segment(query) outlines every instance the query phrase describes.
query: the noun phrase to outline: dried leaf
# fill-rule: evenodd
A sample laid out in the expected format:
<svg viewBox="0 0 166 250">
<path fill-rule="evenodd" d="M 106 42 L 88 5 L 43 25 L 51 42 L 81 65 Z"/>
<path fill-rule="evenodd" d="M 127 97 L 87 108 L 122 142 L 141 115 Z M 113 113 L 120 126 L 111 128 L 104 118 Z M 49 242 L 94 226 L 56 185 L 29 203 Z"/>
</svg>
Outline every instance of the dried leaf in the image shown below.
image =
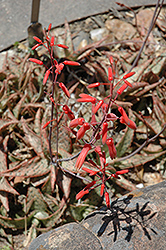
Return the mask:
<svg viewBox="0 0 166 250">
<path fill-rule="evenodd" d="M 1 171 L 0 176 L 11 177 L 22 176 L 28 178 L 26 177 L 31 177 L 31 178 L 45 175 L 45 174 L 49 173 L 50 169 L 48 163 L 48 162 L 45 158 L 41 158 L 37 156 L 29 160 L 27 160 L 27 159 L 22 162 L 13 168 L 2 172 Z"/>
<path fill-rule="evenodd" d="M 73 43 L 72 39 L 69 25 L 66 19 L 65 22 L 65 36 L 64 43 L 67 47 L 68 46 L 69 49 L 64 51 L 66 52 L 65 53 L 66 57 L 67 57 L 74 52 Z"/>
<path fill-rule="evenodd" d="M 7 170 L 7 157 L 6 153 L 4 153 L 1 149 L 0 152 L 0 172 Z"/>
<path fill-rule="evenodd" d="M 9 206 L 8 197 L 8 193 L 6 192 L 0 191 L 0 200 L 2 204 L 6 210 L 8 213 L 9 211 Z"/>
<path fill-rule="evenodd" d="M 0 215 L 0 225 L 4 227 L 5 228 L 18 229 L 16 230 L 20 229 L 24 229 L 25 227 L 25 217 L 15 218 L 13 219 L 9 217 L 7 217 Z M 29 226 L 31 223 L 31 221 L 35 213 L 35 211 L 31 212 L 26 218 L 27 224 Z"/>
<path fill-rule="evenodd" d="M 128 159 L 121 161 L 119 167 L 125 169 L 131 168 L 138 167 L 147 163 L 148 162 L 149 162 L 165 154 L 166 154 L 166 151 L 164 151 L 159 153 L 153 154 L 144 155 L 140 154 L 137 154 Z M 114 164 L 119 162 L 118 158 L 117 160 L 116 158 L 113 162 Z"/>
<path fill-rule="evenodd" d="M 40 191 L 40 190 L 36 188 L 31 186 L 31 187 L 28 188 L 27 197 L 27 202 L 28 202 L 35 197 L 33 204 L 33 206 L 34 207 L 30 208 L 36 211 L 46 211 L 47 209 L 47 205 L 43 197 L 43 195 Z"/>
<path fill-rule="evenodd" d="M 25 100 L 27 96 L 27 94 L 26 94 L 23 96 L 22 97 L 20 100 L 13 109 L 14 110 L 12 110 L 14 115 L 16 119 L 18 119 L 20 114 L 21 108 L 24 104 Z"/>
<path fill-rule="evenodd" d="M 2 133 L 4 129 L 6 129 L 8 126 L 19 123 L 19 121 L 12 121 L 10 120 L 0 119 L 0 133 Z"/>
<path fill-rule="evenodd" d="M 60 209 L 59 209 L 54 213 L 47 217 L 43 218 L 42 217 L 42 222 L 45 226 L 45 227 L 49 228 L 50 226 L 50 228 L 57 223 L 58 223 L 58 222 L 63 214 L 67 207 L 67 205 L 65 205 Z"/>
<path fill-rule="evenodd" d="M 28 140 L 30 145 L 32 146 L 37 155 L 38 155 L 42 157 L 44 157 L 43 150 L 41 144 L 41 140 L 40 136 L 39 136 L 32 130 L 31 130 L 25 122 L 24 119 L 21 119 L 22 123 L 22 127 L 26 137 L 27 137 Z"/>
</svg>

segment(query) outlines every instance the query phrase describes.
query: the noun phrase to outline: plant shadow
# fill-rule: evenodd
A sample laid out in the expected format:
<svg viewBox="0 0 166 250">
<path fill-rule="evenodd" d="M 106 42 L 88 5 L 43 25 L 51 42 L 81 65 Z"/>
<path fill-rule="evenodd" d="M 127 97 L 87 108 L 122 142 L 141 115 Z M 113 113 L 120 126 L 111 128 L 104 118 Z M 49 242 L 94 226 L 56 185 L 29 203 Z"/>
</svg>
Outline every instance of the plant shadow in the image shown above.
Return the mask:
<svg viewBox="0 0 166 250">
<path fill-rule="evenodd" d="M 105 207 L 100 211 L 96 211 L 85 218 L 85 220 L 96 215 L 97 214 L 101 214 L 105 215 L 102 218 L 103 223 L 97 232 L 97 236 L 99 237 L 103 235 L 103 234 L 106 230 L 110 222 L 111 224 L 112 222 L 113 229 L 112 231 L 108 233 L 108 236 L 113 234 L 114 235 L 113 239 L 114 243 L 117 240 L 118 234 L 121 230 L 126 231 L 126 233 L 125 240 L 129 242 L 130 241 L 133 234 L 135 228 L 139 225 L 139 226 L 143 231 L 145 236 L 150 240 L 151 240 L 151 236 L 149 232 L 148 233 L 149 228 L 153 233 L 157 235 L 157 233 L 153 228 L 149 227 L 149 223 L 152 218 L 158 213 L 156 212 L 152 212 L 152 210 L 148 208 L 147 207 L 149 203 L 149 201 L 144 204 L 140 206 L 141 205 L 137 202 L 134 207 L 135 208 L 130 208 L 129 205 L 131 202 L 132 197 L 133 199 L 133 195 L 129 194 L 126 198 L 121 199 L 117 199 L 111 203 L 111 207 L 109 209 Z"/>
</svg>

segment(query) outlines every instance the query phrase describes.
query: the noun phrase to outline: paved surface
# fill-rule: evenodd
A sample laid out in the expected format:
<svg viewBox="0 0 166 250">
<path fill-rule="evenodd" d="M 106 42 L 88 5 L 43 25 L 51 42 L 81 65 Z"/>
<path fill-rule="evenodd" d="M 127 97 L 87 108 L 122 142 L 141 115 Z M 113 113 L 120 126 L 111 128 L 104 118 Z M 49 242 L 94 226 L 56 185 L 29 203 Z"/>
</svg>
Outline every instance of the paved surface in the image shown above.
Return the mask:
<svg viewBox="0 0 166 250">
<path fill-rule="evenodd" d="M 48 23 L 52 23 L 54 27 L 58 26 L 64 23 L 65 18 L 70 22 L 85 17 L 96 14 L 107 12 L 112 8 L 121 9 L 114 3 L 117 1 L 107 0 L 52 0 L 41 0 L 40 8 L 39 21 L 44 27 L 48 27 Z M 31 12 L 31 8 L 32 0 L 0 0 L 0 51 L 1 51 L 15 43 L 17 41 L 21 41 L 27 37 L 27 29 L 30 24 Z M 132 7 L 153 5 L 158 1 L 156 0 L 141 0 L 137 1 L 129 0 L 120 0 L 120 2 Z"/>
</svg>

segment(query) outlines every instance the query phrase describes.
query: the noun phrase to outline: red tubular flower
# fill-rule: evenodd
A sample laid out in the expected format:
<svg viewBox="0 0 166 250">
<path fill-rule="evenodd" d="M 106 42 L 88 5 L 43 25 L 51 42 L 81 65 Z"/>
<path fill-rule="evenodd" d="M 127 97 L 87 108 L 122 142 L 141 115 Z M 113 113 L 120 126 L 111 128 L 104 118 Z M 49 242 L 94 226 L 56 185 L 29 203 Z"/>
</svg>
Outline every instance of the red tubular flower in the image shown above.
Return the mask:
<svg viewBox="0 0 166 250">
<path fill-rule="evenodd" d="M 113 63 L 113 57 L 111 55 L 109 59 L 111 66 Z"/>
<path fill-rule="evenodd" d="M 90 158 L 88 162 L 93 166 L 97 168 L 98 168 L 98 165 L 92 160 Z"/>
<path fill-rule="evenodd" d="M 90 129 L 90 127 L 89 123 L 84 123 L 82 127 L 78 130 L 77 134 L 77 138 L 78 140 L 82 138 L 84 135 L 86 131 Z"/>
<path fill-rule="evenodd" d="M 128 86 L 125 82 L 117 91 L 117 94 L 121 95 L 122 93 Z"/>
<path fill-rule="evenodd" d="M 97 99 L 87 94 L 81 93 L 83 94 L 78 95 L 82 98 L 78 99 L 77 98 L 77 102 L 92 102 L 90 103 L 95 104 L 97 100 Z"/>
<path fill-rule="evenodd" d="M 37 59 L 33 58 L 29 58 L 29 61 L 36 63 L 36 64 L 43 65 L 43 62 Z"/>
<path fill-rule="evenodd" d="M 70 109 L 67 113 L 68 118 L 71 120 L 73 120 L 75 118 L 74 114 Z"/>
<path fill-rule="evenodd" d="M 126 113 L 122 107 L 120 107 L 119 106 L 118 111 L 121 113 L 122 117 L 120 117 L 120 122 L 125 124 L 132 129 L 136 130 L 134 129 L 136 129 L 136 125 L 135 122 L 129 119 Z"/>
<path fill-rule="evenodd" d="M 55 101 L 52 96 L 51 94 L 50 96 L 49 96 L 51 101 L 54 105 L 56 108 L 56 104 Z"/>
<path fill-rule="evenodd" d="M 96 146 L 95 151 L 95 152 L 99 154 L 100 157 L 103 157 L 102 150 L 101 152 L 101 147 L 100 146 Z"/>
<path fill-rule="evenodd" d="M 96 141 L 97 140 L 100 140 L 100 133 L 98 132 L 95 136 Z"/>
<path fill-rule="evenodd" d="M 114 174 L 119 175 L 124 174 L 129 172 L 131 170 L 127 169 L 122 170 L 118 171 Z"/>
<path fill-rule="evenodd" d="M 132 87 L 132 84 L 126 80 L 124 80 L 125 84 L 126 84 L 130 87 Z"/>
<path fill-rule="evenodd" d="M 58 64 L 56 64 L 56 68 L 55 73 L 60 74 L 64 67 L 64 64 L 62 63 Z"/>
<path fill-rule="evenodd" d="M 89 189 L 90 188 L 96 184 L 96 181 L 93 180 L 92 182 L 87 185 L 84 189 L 85 190 Z"/>
<path fill-rule="evenodd" d="M 113 113 L 109 113 L 108 115 L 107 113 L 106 121 L 114 121 L 118 119 L 118 117 Z"/>
<path fill-rule="evenodd" d="M 66 105 L 62 105 L 64 106 L 62 108 L 65 113 L 67 113 L 69 109 L 70 108 Z"/>
<path fill-rule="evenodd" d="M 88 188 L 87 190 L 81 190 L 76 196 L 77 201 L 78 200 L 82 198 L 84 195 L 89 193 L 89 192 Z"/>
<path fill-rule="evenodd" d="M 53 119 L 47 122 L 43 125 L 42 129 L 44 129 L 53 121 L 55 121 L 55 119 Z"/>
<path fill-rule="evenodd" d="M 96 181 L 93 181 L 90 183 L 82 190 L 76 195 L 76 198 L 77 200 L 83 197 L 84 195 L 89 193 L 89 189 L 94 185 L 96 184 Z"/>
<path fill-rule="evenodd" d="M 110 204 L 109 193 L 107 192 L 105 192 L 105 198 L 107 207 L 110 208 Z"/>
<path fill-rule="evenodd" d="M 101 185 L 100 196 L 102 197 L 104 192 L 105 186 L 105 184 L 103 182 Z"/>
<path fill-rule="evenodd" d="M 80 169 L 82 166 L 88 153 L 91 148 L 91 145 L 89 144 L 85 144 L 80 154 L 77 159 L 75 167 L 77 168 L 75 169 Z"/>
<path fill-rule="evenodd" d="M 98 102 L 98 103 L 93 110 L 94 115 L 95 114 L 103 104 L 105 102 L 102 100 Z"/>
<path fill-rule="evenodd" d="M 122 107 L 119 107 L 118 110 L 121 114 L 124 120 L 127 125 L 130 125 L 130 120 L 127 115 L 125 111 Z"/>
<path fill-rule="evenodd" d="M 120 122 L 126 125 L 130 128 L 134 130 L 136 129 L 136 125 L 135 122 L 129 119 L 128 122 L 129 123 L 126 123 L 122 115 L 120 118 Z"/>
<path fill-rule="evenodd" d="M 32 50 L 34 50 L 40 46 L 42 44 L 38 44 L 34 45 L 31 49 Z"/>
<path fill-rule="evenodd" d="M 70 98 L 70 94 L 68 90 L 65 85 L 61 82 L 60 81 L 59 86 L 63 91 L 68 98 Z"/>
<path fill-rule="evenodd" d="M 108 69 L 108 80 L 111 81 L 113 80 L 113 76 L 112 69 L 110 66 Z"/>
<path fill-rule="evenodd" d="M 105 144 L 107 139 L 107 134 L 108 126 L 107 122 L 105 122 L 103 123 L 102 134 L 102 143 Z"/>
<path fill-rule="evenodd" d="M 52 24 L 50 23 L 48 27 L 48 31 L 52 30 L 51 29 Z"/>
<path fill-rule="evenodd" d="M 48 69 L 45 74 L 43 81 L 44 86 L 45 85 L 47 81 L 50 74 L 50 70 Z"/>
<path fill-rule="evenodd" d="M 61 44 L 56 44 L 56 46 L 66 49 L 70 48 L 69 47 L 65 45 Z"/>
<path fill-rule="evenodd" d="M 108 104 L 104 103 L 103 103 L 102 107 L 103 111 L 107 112 L 106 111 L 108 107 Z"/>
<path fill-rule="evenodd" d="M 59 64 L 58 63 L 57 60 L 53 58 L 53 62 L 55 66 Z"/>
<path fill-rule="evenodd" d="M 114 173 L 115 174 L 111 174 L 111 176 L 117 179 L 121 179 L 117 176 L 119 175 L 117 175 Z"/>
<path fill-rule="evenodd" d="M 134 75 L 136 73 L 134 72 L 130 72 L 128 73 L 122 77 L 124 78 L 122 79 L 126 79 Z"/>
<path fill-rule="evenodd" d="M 43 44 L 43 41 L 37 37 L 35 36 L 33 36 L 33 39 L 37 41 L 39 43 Z"/>
<path fill-rule="evenodd" d="M 99 82 L 95 82 L 97 83 L 93 83 L 89 85 L 88 84 L 88 88 L 92 88 L 97 87 L 101 85 Z"/>
<path fill-rule="evenodd" d="M 96 175 L 96 173 L 97 173 L 101 170 L 95 171 L 94 171 L 85 167 L 82 167 L 82 171 L 83 170 L 90 174 L 90 176 Z"/>
<path fill-rule="evenodd" d="M 74 114 L 69 108 L 67 105 L 64 105 L 63 108 L 62 108 L 65 113 L 65 115 L 66 113 L 68 117 L 71 121 L 72 120 L 75 118 Z"/>
<path fill-rule="evenodd" d="M 69 126 L 70 128 L 74 128 L 78 126 L 79 125 L 83 125 L 85 121 L 84 118 L 76 118 L 78 119 L 74 119 L 70 122 Z"/>
<path fill-rule="evenodd" d="M 68 61 L 66 60 L 62 63 L 66 65 L 76 66 L 80 66 L 80 63 L 73 61 Z"/>
<path fill-rule="evenodd" d="M 51 121 L 46 122 L 43 126 L 42 129 L 44 129 L 49 125 Z"/>
<path fill-rule="evenodd" d="M 54 42 L 55 38 L 53 35 L 51 38 L 50 46 L 54 46 Z"/>
<path fill-rule="evenodd" d="M 103 164 L 107 163 L 106 162 L 106 160 L 104 152 L 101 151 L 101 147 L 100 146 L 96 146 L 95 150 L 96 154 L 97 152 L 100 158 L 100 162 Z"/>
<path fill-rule="evenodd" d="M 96 118 L 94 113 L 92 113 L 91 125 L 95 126 L 97 123 Z M 92 110 L 93 110 L 93 109 L 92 108 Z"/>
<path fill-rule="evenodd" d="M 108 138 L 110 139 L 107 139 L 106 143 L 108 147 L 110 156 L 112 160 L 113 159 L 116 158 L 117 154 L 113 139 L 112 138 Z"/>
</svg>

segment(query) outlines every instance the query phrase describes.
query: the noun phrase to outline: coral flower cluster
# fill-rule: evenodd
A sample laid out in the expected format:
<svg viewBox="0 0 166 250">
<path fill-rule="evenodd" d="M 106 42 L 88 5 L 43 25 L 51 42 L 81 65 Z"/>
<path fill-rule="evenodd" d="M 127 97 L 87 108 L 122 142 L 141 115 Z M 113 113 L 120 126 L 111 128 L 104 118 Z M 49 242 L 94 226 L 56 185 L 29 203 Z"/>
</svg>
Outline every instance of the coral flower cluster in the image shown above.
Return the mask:
<svg viewBox="0 0 166 250">
<path fill-rule="evenodd" d="M 123 93 L 128 87 L 132 87 L 132 84 L 127 80 L 135 74 L 135 72 L 127 72 L 115 85 L 116 74 L 113 57 L 111 55 L 109 59 L 110 65 L 108 68 L 108 83 L 100 83 L 98 82 L 89 84 L 88 89 L 97 88 L 101 85 L 110 85 L 110 94 L 101 100 L 89 94 L 81 93 L 76 101 L 80 103 L 91 103 L 91 113 L 92 115 L 90 123 L 85 121 L 84 117 L 75 118 L 75 115 L 69 106 L 67 101 L 63 104 L 57 105 L 54 99 L 54 88 L 50 98 L 56 110 L 61 105 L 63 114 L 66 115 L 69 120 L 69 129 L 75 136 L 77 141 L 80 141 L 83 147 L 77 159 L 75 167 L 77 170 L 82 169 L 90 175 L 96 177 L 93 181 L 89 183 L 86 187 L 77 194 L 76 199 L 80 199 L 91 190 L 101 185 L 100 195 L 105 198 L 106 204 L 109 209 L 110 205 L 110 201 L 109 194 L 106 183 L 109 178 L 119 178 L 119 175 L 128 173 L 129 170 L 121 170 L 110 173 L 107 168 L 108 164 L 111 164 L 111 160 L 116 158 L 117 154 L 115 144 L 115 140 L 110 132 L 113 130 L 112 125 L 115 121 L 119 120 L 123 124 L 134 130 L 136 129 L 136 124 L 128 116 L 125 110 L 120 106 L 116 102 L 117 97 Z M 44 65 L 47 69 L 43 78 L 43 85 L 45 85 L 50 75 L 54 76 L 53 85 L 56 84 L 65 95 L 67 99 L 70 98 L 70 94 L 65 84 L 57 81 L 57 77 L 63 70 L 65 65 L 74 66 L 80 66 L 79 62 L 65 60 L 60 63 L 53 58 L 53 47 L 56 46 L 66 49 L 69 47 L 61 44 L 56 44 L 54 38 L 48 35 L 51 29 L 51 25 L 49 25 L 48 32 L 45 43 L 35 36 L 34 39 L 38 42 L 31 50 L 35 49 L 42 45 L 49 51 L 51 59 L 51 67 L 47 68 L 40 59 L 33 58 L 29 58 L 30 61 L 40 65 Z M 89 152 L 91 152 L 95 151 L 100 160 L 100 165 L 97 165 L 93 160 L 89 160 L 90 165 L 92 166 L 93 170 L 84 166 L 83 165 Z M 110 158 L 110 162 L 106 164 L 106 152 L 102 150 L 103 145 L 106 145 Z M 112 105 L 116 106 L 119 113 L 119 117 L 111 112 Z M 58 127 L 58 121 L 52 116 L 50 121 L 49 121 L 42 127 L 45 128 L 55 120 Z M 96 120 L 99 110 L 102 115 L 101 121 Z M 115 93 L 115 86 L 118 86 L 121 82 L 121 86 Z M 90 134 L 90 139 L 86 140 L 84 136 Z"/>
</svg>

